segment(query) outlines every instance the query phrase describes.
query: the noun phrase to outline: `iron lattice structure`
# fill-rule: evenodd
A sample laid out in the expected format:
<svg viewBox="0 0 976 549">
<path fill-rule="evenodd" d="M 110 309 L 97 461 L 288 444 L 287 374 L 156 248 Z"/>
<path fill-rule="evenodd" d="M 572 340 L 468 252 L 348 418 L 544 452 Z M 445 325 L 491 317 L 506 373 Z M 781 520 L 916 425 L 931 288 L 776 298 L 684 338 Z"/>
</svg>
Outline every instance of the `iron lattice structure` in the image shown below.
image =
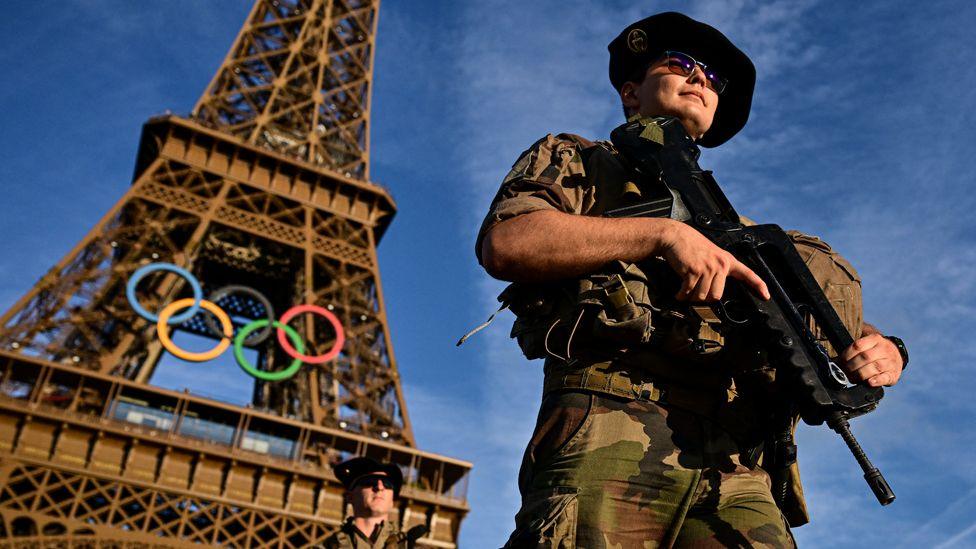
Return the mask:
<svg viewBox="0 0 976 549">
<path fill-rule="evenodd" d="M 258 0 L 226 59 L 189 117 L 165 116 L 150 119 L 144 127 L 132 186 L 96 227 L 0 319 L 0 536 L 21 543 L 76 543 L 86 546 L 179 546 L 203 543 L 236 546 L 301 547 L 321 541 L 343 517 L 342 490 L 328 466 L 353 455 L 368 455 L 399 464 L 407 478 L 394 519 L 406 527 L 425 523 L 431 530 L 423 545 L 455 548 L 460 521 L 466 512 L 465 490 L 470 464 L 416 450 L 392 350 L 375 248 L 396 211 L 388 191 L 368 180 L 368 111 L 378 0 Z M 338 318 L 347 337 L 336 360 L 306 365 L 287 381 L 255 381 L 251 404 L 244 408 L 150 384 L 159 364 L 169 357 L 152 323 L 137 314 L 126 297 L 126 283 L 138 268 L 162 261 L 188 269 L 208 294 L 231 283 L 257 289 L 268 303 L 238 292 L 216 301 L 239 323 L 264 318 L 298 303 L 324 307 Z M 137 300 L 151 311 L 193 293 L 185 277 L 159 272 L 138 283 Z M 311 356 L 335 347 L 339 334 L 330 324 L 308 315 L 292 321 Z M 273 337 L 247 346 L 258 370 L 280 370 L 291 361 Z M 168 333 L 218 341 L 203 311 Z"/>
<path fill-rule="evenodd" d="M 194 109 L 194 117 L 206 125 L 220 129 L 250 143 L 330 169 L 347 177 L 368 180 L 368 144 L 369 96 L 377 7 L 375 0 L 304 0 L 288 2 L 279 0 L 257 2 L 230 53 Z"/>
</svg>

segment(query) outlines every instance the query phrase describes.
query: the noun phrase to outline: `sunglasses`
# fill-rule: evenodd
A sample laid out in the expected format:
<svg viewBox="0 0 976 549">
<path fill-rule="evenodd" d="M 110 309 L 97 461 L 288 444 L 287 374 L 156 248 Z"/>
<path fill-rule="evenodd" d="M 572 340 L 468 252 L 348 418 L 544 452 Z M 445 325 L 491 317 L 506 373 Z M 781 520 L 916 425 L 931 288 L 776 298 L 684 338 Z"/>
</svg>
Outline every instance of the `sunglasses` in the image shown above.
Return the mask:
<svg viewBox="0 0 976 549">
<path fill-rule="evenodd" d="M 384 489 L 393 490 L 393 482 L 389 477 L 382 475 L 366 475 L 356 480 L 353 486 L 355 488 L 361 487 L 376 488 L 381 484 Z"/>
<path fill-rule="evenodd" d="M 666 51 L 661 59 L 666 59 L 668 69 L 673 73 L 687 77 L 691 76 L 696 65 L 701 68 L 706 80 L 706 85 L 718 94 L 722 94 L 726 88 L 728 80 L 709 66 L 696 60 L 691 56 L 681 52 L 673 51 Z"/>
</svg>

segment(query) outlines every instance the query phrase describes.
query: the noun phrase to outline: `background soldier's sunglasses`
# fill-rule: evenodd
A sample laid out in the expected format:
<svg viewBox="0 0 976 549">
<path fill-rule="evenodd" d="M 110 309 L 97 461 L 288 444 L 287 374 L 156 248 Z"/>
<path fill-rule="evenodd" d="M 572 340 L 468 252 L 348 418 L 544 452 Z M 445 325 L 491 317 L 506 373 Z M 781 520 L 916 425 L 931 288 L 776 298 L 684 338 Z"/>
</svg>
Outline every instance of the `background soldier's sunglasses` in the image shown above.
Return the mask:
<svg viewBox="0 0 976 549">
<path fill-rule="evenodd" d="M 362 487 L 377 488 L 378 484 L 389 490 L 393 490 L 393 482 L 389 477 L 382 475 L 367 475 L 355 480 L 353 487 L 355 488 Z"/>
<path fill-rule="evenodd" d="M 669 70 L 673 73 L 688 77 L 692 74 L 696 65 L 701 68 L 706 78 L 707 86 L 718 94 L 722 94 L 726 87 L 728 80 L 707 65 L 696 60 L 688 54 L 670 50 L 665 52 L 661 59 L 666 59 Z"/>
</svg>

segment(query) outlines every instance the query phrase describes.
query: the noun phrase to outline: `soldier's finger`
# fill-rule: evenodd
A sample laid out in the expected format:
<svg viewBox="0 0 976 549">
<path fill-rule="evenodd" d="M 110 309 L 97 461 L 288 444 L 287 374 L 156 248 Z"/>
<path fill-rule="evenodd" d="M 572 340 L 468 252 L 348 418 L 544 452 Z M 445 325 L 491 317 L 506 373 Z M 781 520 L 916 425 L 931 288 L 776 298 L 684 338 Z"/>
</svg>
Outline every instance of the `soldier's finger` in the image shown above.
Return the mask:
<svg viewBox="0 0 976 549">
<path fill-rule="evenodd" d="M 879 351 L 877 347 L 871 347 L 854 355 L 848 360 L 846 362 L 853 370 L 863 365 L 881 360 L 887 357 Z"/>
<path fill-rule="evenodd" d="M 880 369 L 879 358 L 869 356 L 869 353 L 863 353 L 857 355 L 850 360 L 844 363 L 846 369 L 850 372 L 854 372 L 870 365 L 874 364 Z"/>
<path fill-rule="evenodd" d="M 868 385 L 873 387 L 884 386 L 888 386 L 892 385 L 896 382 L 896 378 L 889 372 L 882 372 L 868 379 L 867 382 Z"/>
<path fill-rule="evenodd" d="M 684 276 L 682 287 L 679 290 L 675 297 L 677 300 L 682 301 L 688 299 L 701 277 L 702 276 L 690 273 Z"/>
<path fill-rule="evenodd" d="M 853 367 L 848 363 L 846 369 L 850 378 L 856 382 L 862 382 L 882 372 L 879 362 L 869 362 Z"/>
<path fill-rule="evenodd" d="M 866 366 L 873 361 L 862 355 L 857 355 L 851 359 L 844 362 L 845 368 L 848 372 L 853 372 Z"/>
<path fill-rule="evenodd" d="M 723 272 L 724 273 L 719 273 L 713 278 L 708 298 L 711 301 L 715 301 L 720 300 L 724 292 L 727 274 Z"/>
<path fill-rule="evenodd" d="M 706 274 L 700 278 L 692 294 L 695 300 L 701 302 L 706 301 L 710 293 L 710 289 L 714 280 L 714 275 L 710 275 Z"/>
<path fill-rule="evenodd" d="M 878 343 L 877 338 L 870 336 L 865 336 L 857 340 L 842 353 L 841 356 L 846 362 L 858 355 L 867 352 L 876 347 Z"/>
<path fill-rule="evenodd" d="M 753 289 L 765 300 L 770 299 L 770 293 L 764 281 L 750 269 L 740 261 L 736 260 L 730 269 L 729 275 L 744 282 Z"/>
</svg>

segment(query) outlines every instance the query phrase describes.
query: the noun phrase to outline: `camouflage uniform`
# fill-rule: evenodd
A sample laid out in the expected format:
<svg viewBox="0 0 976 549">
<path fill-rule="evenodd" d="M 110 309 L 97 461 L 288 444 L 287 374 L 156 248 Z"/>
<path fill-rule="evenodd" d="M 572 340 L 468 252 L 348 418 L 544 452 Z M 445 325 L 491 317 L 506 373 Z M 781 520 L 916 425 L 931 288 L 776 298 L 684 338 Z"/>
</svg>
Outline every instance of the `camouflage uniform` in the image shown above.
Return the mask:
<svg viewBox="0 0 976 549">
<path fill-rule="evenodd" d="M 609 358 L 590 352 L 599 339 L 581 336 L 570 361 L 546 351 L 532 333 L 551 335 L 551 320 L 573 307 L 558 304 L 543 306 L 541 330 L 512 306 L 518 317 L 513 330 L 528 357 L 546 357 L 544 395 L 535 431 L 525 452 L 519 479 L 522 503 L 508 547 L 794 547 L 786 518 L 773 502 L 769 475 L 758 465 L 754 449 L 761 445 L 773 372 L 760 352 L 741 341 L 725 341 L 708 316 L 687 315 L 679 322 L 651 321 L 659 325 L 651 344 L 638 346 Z M 642 198 L 609 143 L 594 143 L 574 135 L 564 134 L 542 138 L 521 156 L 503 183 L 482 226 L 476 248 L 480 260 L 482 238 L 496 223 L 533 211 L 554 210 L 591 217 Z M 860 281 L 852 266 L 817 238 L 790 232 L 797 248 L 855 338 L 861 334 Z M 791 524 L 799 525 L 807 519 L 795 464 L 786 506 Z M 655 281 L 648 275 L 651 300 L 655 301 Z M 574 287 L 574 282 L 554 282 L 548 286 Z"/>
<path fill-rule="evenodd" d="M 381 549 L 404 548 L 408 547 L 405 537 L 398 532 L 396 525 L 388 521 L 384 521 L 377 536 L 372 540 L 360 531 L 353 523 L 353 518 L 348 518 L 337 531 L 330 536 L 318 547 L 322 549 Z"/>
</svg>

